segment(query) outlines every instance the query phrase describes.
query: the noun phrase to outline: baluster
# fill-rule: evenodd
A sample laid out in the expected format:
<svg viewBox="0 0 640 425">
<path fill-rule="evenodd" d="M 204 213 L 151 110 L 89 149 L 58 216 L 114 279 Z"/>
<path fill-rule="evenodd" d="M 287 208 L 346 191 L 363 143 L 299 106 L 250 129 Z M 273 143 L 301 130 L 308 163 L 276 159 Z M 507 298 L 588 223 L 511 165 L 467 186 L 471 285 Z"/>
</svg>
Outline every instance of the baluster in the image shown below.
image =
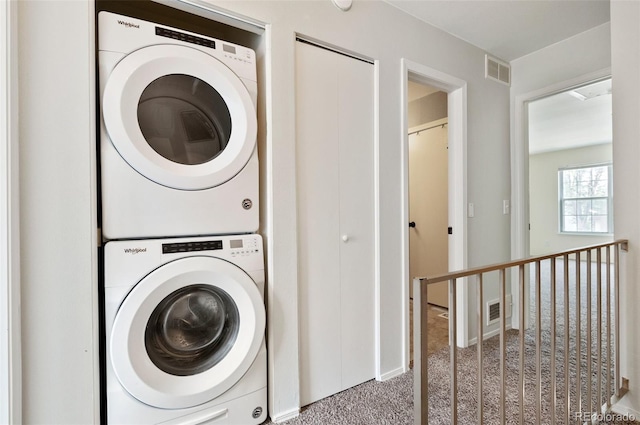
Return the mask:
<svg viewBox="0 0 640 425">
<path fill-rule="evenodd" d="M 500 423 L 503 425 L 506 423 L 506 360 L 506 317 L 505 319 L 506 311 L 506 269 L 503 268 L 499 270 L 500 288 Z"/>
<path fill-rule="evenodd" d="M 606 308 L 607 320 L 606 327 L 607 343 L 606 347 L 607 353 L 606 360 L 607 364 L 606 375 L 606 401 L 607 411 L 611 406 L 611 398 L 612 394 L 611 389 L 611 315 L 611 250 L 609 245 L 606 248 Z"/>
<path fill-rule="evenodd" d="M 524 404 L 525 382 L 524 378 L 525 360 L 525 355 L 524 351 L 525 347 L 525 317 L 524 313 L 525 299 L 525 285 L 524 281 L 525 275 L 525 266 L 520 264 L 519 269 L 519 319 L 520 331 L 519 335 L 520 345 L 520 354 L 519 393 L 519 405 L 520 409 L 519 416 L 521 425 L 524 423 Z"/>
<path fill-rule="evenodd" d="M 541 418 L 542 391 L 541 386 L 542 377 L 541 370 L 541 360 L 542 356 L 541 339 L 542 332 L 541 325 L 541 316 L 542 312 L 541 305 L 541 261 L 535 261 L 536 309 L 536 375 L 537 379 L 536 386 L 536 423 L 542 423 Z"/>
<path fill-rule="evenodd" d="M 483 424 L 483 275 L 481 273 L 477 275 L 477 350 L 478 372 L 478 386 L 477 388 L 478 392 L 477 396 L 478 404 L 478 424 Z"/>
<path fill-rule="evenodd" d="M 586 342 L 587 356 L 587 412 L 593 412 L 592 391 L 593 380 L 592 375 L 592 316 L 592 250 L 587 250 L 587 263 L 586 267 L 587 275 L 587 321 L 587 344 Z"/>
<path fill-rule="evenodd" d="M 551 305 L 550 317 L 551 319 L 551 362 L 550 366 L 551 376 L 551 389 L 550 393 L 551 411 L 551 423 L 556 424 L 556 392 L 557 388 L 556 377 L 556 362 L 555 358 L 556 348 L 556 257 L 550 259 L 550 283 Z"/>
<path fill-rule="evenodd" d="M 602 304 L 602 261 L 601 250 L 599 247 L 596 252 L 597 254 L 597 305 L 596 309 L 597 315 L 597 366 L 596 370 L 597 376 L 597 389 L 596 408 L 598 408 L 598 413 L 600 413 L 602 404 L 602 361 L 601 357 L 602 351 L 602 314 L 601 310 Z"/>
<path fill-rule="evenodd" d="M 450 376 L 451 398 L 451 410 L 452 424 L 457 424 L 457 335 L 456 290 L 456 278 L 449 280 L 449 318 L 450 350 Z"/>
<path fill-rule="evenodd" d="M 564 281 L 564 385 L 565 405 L 564 407 L 565 425 L 570 423 L 569 417 L 570 411 L 570 377 L 569 373 L 570 341 L 570 307 L 569 303 L 570 299 L 569 294 L 569 258 L 568 254 L 564 254 L 563 259 L 564 267 L 563 271 Z"/>
<path fill-rule="evenodd" d="M 576 379 L 577 405 L 576 412 L 582 412 L 582 399 L 581 376 L 581 253 L 579 250 L 575 255 L 576 295 L 576 360 L 577 358 L 576 367 Z"/>
</svg>

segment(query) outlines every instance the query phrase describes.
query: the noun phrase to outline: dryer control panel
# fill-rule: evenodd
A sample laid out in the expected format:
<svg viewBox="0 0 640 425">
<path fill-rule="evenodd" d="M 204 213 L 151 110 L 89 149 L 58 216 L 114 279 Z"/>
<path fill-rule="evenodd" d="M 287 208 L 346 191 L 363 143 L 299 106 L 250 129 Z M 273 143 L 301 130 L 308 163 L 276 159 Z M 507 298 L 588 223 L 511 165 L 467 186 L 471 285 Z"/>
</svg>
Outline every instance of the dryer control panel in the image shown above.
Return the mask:
<svg viewBox="0 0 640 425">
<path fill-rule="evenodd" d="M 255 51 L 251 48 L 184 30 L 127 16 L 101 10 L 98 15 L 98 50 L 104 52 L 119 52 L 126 55 L 145 47 L 161 44 L 175 44 L 187 46 L 201 50 L 226 64 L 242 79 L 247 79 L 253 82 L 257 81 Z"/>
<path fill-rule="evenodd" d="M 195 252 L 200 251 L 219 250 L 223 249 L 223 244 L 221 240 L 213 240 L 211 241 L 205 241 L 183 242 L 162 244 L 162 254 L 168 254 L 182 252 Z"/>
</svg>

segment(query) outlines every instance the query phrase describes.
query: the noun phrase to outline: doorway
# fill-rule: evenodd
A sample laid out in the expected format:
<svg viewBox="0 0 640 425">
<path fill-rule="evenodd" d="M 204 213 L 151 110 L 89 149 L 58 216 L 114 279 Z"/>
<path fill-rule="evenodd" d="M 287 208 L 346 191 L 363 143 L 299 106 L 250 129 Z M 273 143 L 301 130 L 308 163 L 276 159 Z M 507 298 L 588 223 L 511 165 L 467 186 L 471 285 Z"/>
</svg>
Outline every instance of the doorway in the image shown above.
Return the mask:
<svg viewBox="0 0 640 425">
<path fill-rule="evenodd" d="M 447 118 L 447 94 L 432 87 L 409 81 L 408 86 L 408 94 L 409 130 L 408 134 L 409 164 L 409 248 L 410 252 L 409 259 L 410 278 L 435 276 L 448 272 L 448 155 Z M 448 309 L 448 285 L 446 281 L 430 286 L 427 303 Z"/>
<path fill-rule="evenodd" d="M 532 246 L 530 240 L 534 232 L 534 226 L 541 226 L 532 221 L 530 216 L 536 207 L 531 208 L 530 183 L 531 176 L 530 169 L 530 138 L 537 136 L 530 134 L 531 123 L 530 119 L 536 121 L 537 117 L 529 115 L 529 109 L 534 108 L 538 105 L 544 105 L 544 102 L 537 103 L 558 94 L 565 93 L 586 87 L 595 82 L 610 80 L 610 69 L 604 69 L 532 91 L 516 95 L 514 101 L 512 152 L 512 203 L 511 207 L 512 241 L 512 248 L 511 253 L 513 258 L 525 258 L 534 254 L 530 252 Z M 525 282 L 524 291 L 524 323 L 520 323 L 519 303 L 513 303 L 511 324 L 513 329 L 526 328 L 530 320 L 529 282 Z M 511 291 L 513 299 L 520 299 L 517 271 L 511 277 Z M 559 223 L 559 198 L 557 198 L 551 212 L 558 215 L 556 227 Z M 558 195 L 558 177 L 555 177 L 556 186 L 549 190 Z M 585 99 L 584 106 L 595 103 Z M 553 250 L 550 243 L 546 251 Z M 543 241 L 543 247 L 547 244 Z"/>
<path fill-rule="evenodd" d="M 529 216 L 530 227 L 529 250 L 531 255 L 539 255 L 613 241 L 612 184 L 612 94 L 611 77 L 575 87 L 531 101 L 528 106 Z"/>
<path fill-rule="evenodd" d="M 408 87 L 411 82 L 424 86 L 429 86 L 446 99 L 446 113 L 441 116 L 447 118 L 447 128 L 448 149 L 447 172 L 448 191 L 447 196 L 447 219 L 446 233 L 451 226 L 451 234 L 448 234 L 448 263 L 445 270 L 459 270 L 467 268 L 466 167 L 466 113 L 467 93 L 466 82 L 437 70 L 408 60 L 404 58 L 401 62 L 402 68 L 402 97 L 400 106 L 402 111 L 402 159 L 404 180 L 401 194 L 402 230 L 402 255 L 404 266 L 402 285 L 403 302 L 405 315 L 404 325 L 405 370 L 408 370 L 411 361 L 412 339 L 410 332 L 411 324 L 409 319 L 411 308 L 410 288 L 411 284 L 410 261 L 410 231 L 414 231 L 409 226 L 410 209 L 409 182 L 409 136 Z M 461 347 L 469 346 L 468 288 L 465 280 L 460 279 L 456 281 L 456 346 Z M 423 122 L 437 120 L 433 117 Z"/>
</svg>

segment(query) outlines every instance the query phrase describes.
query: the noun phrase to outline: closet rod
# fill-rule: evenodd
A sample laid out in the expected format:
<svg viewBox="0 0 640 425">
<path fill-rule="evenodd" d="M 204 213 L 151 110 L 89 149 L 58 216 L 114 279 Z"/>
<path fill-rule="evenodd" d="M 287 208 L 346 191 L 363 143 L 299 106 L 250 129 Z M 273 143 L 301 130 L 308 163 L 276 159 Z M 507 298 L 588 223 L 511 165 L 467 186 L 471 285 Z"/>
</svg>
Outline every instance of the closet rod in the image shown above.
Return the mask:
<svg viewBox="0 0 640 425">
<path fill-rule="evenodd" d="M 418 130 L 411 132 L 408 133 L 408 136 L 415 134 L 417 134 L 424 131 L 428 131 L 427 130 L 439 127 L 443 128 L 448 125 L 448 123 L 444 123 L 444 124 L 435 125 L 433 126 Z"/>
</svg>

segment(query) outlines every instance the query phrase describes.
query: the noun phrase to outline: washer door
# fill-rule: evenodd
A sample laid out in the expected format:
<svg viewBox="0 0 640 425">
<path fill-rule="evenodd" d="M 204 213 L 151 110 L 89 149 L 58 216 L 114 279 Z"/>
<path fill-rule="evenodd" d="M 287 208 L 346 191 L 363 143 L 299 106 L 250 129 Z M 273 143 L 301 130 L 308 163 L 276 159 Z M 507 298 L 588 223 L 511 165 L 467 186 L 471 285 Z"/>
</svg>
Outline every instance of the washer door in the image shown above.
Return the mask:
<svg viewBox="0 0 640 425">
<path fill-rule="evenodd" d="M 134 397 L 144 403 L 161 408 L 185 408 L 202 404 L 219 396 L 236 383 L 247 371 L 255 359 L 263 341 L 265 328 L 265 310 L 262 298 L 253 280 L 242 270 L 229 262 L 216 258 L 199 256 L 179 259 L 161 266 L 142 279 L 125 298 L 116 315 L 110 339 L 110 355 L 114 371 L 121 384 Z"/>
<path fill-rule="evenodd" d="M 233 178 L 247 163 L 256 145 L 257 121 L 255 109 L 249 93 L 240 79 L 223 63 L 202 51 L 189 47 L 173 45 L 155 45 L 132 52 L 117 64 L 108 78 L 103 95 L 102 111 L 105 127 L 115 148 L 126 162 L 139 173 L 156 183 L 172 188 L 186 190 L 200 190 L 217 186 Z"/>
</svg>

